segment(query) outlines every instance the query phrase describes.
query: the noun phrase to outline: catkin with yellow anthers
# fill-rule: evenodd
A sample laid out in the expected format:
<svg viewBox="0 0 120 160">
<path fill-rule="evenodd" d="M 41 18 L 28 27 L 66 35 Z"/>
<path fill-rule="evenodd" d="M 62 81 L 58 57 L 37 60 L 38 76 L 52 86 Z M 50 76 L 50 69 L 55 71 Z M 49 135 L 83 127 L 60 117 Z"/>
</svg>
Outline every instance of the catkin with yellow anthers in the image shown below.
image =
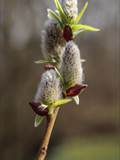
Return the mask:
<svg viewBox="0 0 120 160">
<path fill-rule="evenodd" d="M 54 101 L 59 99 L 59 97 L 60 99 L 62 94 L 60 82 L 59 78 L 58 78 L 56 73 L 55 70 L 51 69 L 52 70 L 49 70 L 43 73 L 41 79 L 40 83 L 39 83 L 38 87 L 34 100 L 34 102 L 38 102 L 48 105 L 54 102 Z"/>
<path fill-rule="evenodd" d="M 62 65 L 61 69 L 62 75 L 63 76 L 66 89 L 67 89 L 76 85 L 76 84 L 78 85 L 82 84 L 83 80 L 83 72 L 82 63 L 80 57 L 80 51 L 77 45 L 72 41 L 71 41 L 67 43 L 64 51 Z"/>
<path fill-rule="evenodd" d="M 52 57 L 61 57 L 61 53 L 62 53 L 61 51 L 64 45 L 65 45 L 65 41 L 63 37 L 61 28 L 60 26 L 56 21 L 52 20 L 48 20 L 45 24 L 45 28 L 43 32 L 42 33 L 41 42 L 42 40 L 42 49 L 43 55 L 45 58 Z"/>
<path fill-rule="evenodd" d="M 65 12 L 68 16 L 68 17 L 72 18 L 76 18 L 78 14 L 78 0 L 62 0 L 62 5 Z"/>
</svg>

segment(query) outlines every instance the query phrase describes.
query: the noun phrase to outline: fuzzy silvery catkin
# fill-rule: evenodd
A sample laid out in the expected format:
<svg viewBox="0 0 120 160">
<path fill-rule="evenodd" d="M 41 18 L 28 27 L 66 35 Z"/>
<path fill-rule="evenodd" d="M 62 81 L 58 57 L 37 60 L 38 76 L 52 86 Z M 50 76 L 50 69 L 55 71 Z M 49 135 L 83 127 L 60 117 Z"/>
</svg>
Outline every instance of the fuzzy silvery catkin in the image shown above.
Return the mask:
<svg viewBox="0 0 120 160">
<path fill-rule="evenodd" d="M 71 41 L 67 43 L 64 51 L 62 64 L 61 71 L 63 76 L 66 89 L 71 88 L 69 87 L 74 87 L 76 85 L 81 85 L 83 81 L 83 72 L 82 63 L 80 57 L 80 51 L 77 45 L 72 41 Z"/>
<path fill-rule="evenodd" d="M 59 78 L 58 78 L 56 73 L 55 70 L 51 69 L 52 70 L 49 70 L 43 73 L 41 79 L 40 83 L 39 83 L 38 87 L 34 100 L 34 102 L 38 103 L 38 102 L 48 105 L 52 103 L 56 100 L 58 100 L 61 96 L 61 87 Z"/>
<path fill-rule="evenodd" d="M 68 17 L 75 18 L 77 17 L 78 13 L 78 2 L 77 1 L 79 0 L 62 0 L 62 5 L 65 12 L 68 16 Z"/>
<path fill-rule="evenodd" d="M 55 21 L 51 19 L 52 20 L 48 20 L 45 24 L 45 28 L 43 32 L 42 30 L 42 48 L 43 56 L 45 56 L 45 58 L 52 57 L 61 57 L 62 51 L 63 46 L 65 45 L 65 41 L 62 35 L 62 31 L 59 24 Z"/>
</svg>

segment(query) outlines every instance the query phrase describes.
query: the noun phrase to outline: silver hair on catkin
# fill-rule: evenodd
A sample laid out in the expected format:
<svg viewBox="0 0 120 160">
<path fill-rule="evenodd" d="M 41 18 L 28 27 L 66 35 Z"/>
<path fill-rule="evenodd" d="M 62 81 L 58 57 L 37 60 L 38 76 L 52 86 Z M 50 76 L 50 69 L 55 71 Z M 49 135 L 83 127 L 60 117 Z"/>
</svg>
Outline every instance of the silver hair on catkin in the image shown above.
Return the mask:
<svg viewBox="0 0 120 160">
<path fill-rule="evenodd" d="M 38 103 L 39 102 L 47 105 L 53 103 L 54 101 L 59 99 L 60 97 L 61 99 L 61 94 L 62 94 L 60 82 L 59 78 L 58 78 L 56 73 L 55 70 L 51 69 L 52 70 L 49 70 L 43 73 L 41 79 L 40 83 L 39 83 L 38 87 L 34 100 L 34 102 Z"/>
<path fill-rule="evenodd" d="M 62 5 L 64 10 L 68 16 L 72 18 L 76 18 L 78 14 L 78 0 L 62 0 Z"/>
<path fill-rule="evenodd" d="M 62 31 L 59 24 L 55 21 L 51 19 L 52 20 L 47 20 L 46 24 L 45 22 L 45 28 L 43 32 L 42 30 L 41 42 L 42 40 L 42 49 L 43 55 L 45 58 L 52 57 L 61 57 L 61 53 L 62 53 L 61 51 L 63 47 L 65 44 L 65 40 L 64 40 L 62 35 Z"/>
<path fill-rule="evenodd" d="M 67 43 L 65 49 L 63 56 L 63 58 L 61 70 L 63 76 L 66 89 L 67 89 L 76 85 L 77 83 L 77 85 L 81 85 L 83 81 L 83 71 L 82 64 L 80 56 L 80 51 L 77 45 L 72 41 L 71 41 Z"/>
</svg>

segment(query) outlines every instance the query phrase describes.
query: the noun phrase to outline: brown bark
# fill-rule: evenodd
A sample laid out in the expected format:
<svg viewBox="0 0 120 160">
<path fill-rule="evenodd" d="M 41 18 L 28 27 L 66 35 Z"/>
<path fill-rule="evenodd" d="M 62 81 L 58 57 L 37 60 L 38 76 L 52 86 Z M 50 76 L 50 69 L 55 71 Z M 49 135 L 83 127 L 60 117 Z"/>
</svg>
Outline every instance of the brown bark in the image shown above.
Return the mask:
<svg viewBox="0 0 120 160">
<path fill-rule="evenodd" d="M 43 141 L 41 147 L 39 151 L 38 158 L 38 160 L 45 160 L 46 154 L 47 156 L 47 151 L 50 139 L 51 135 L 55 122 L 55 120 L 56 120 L 59 109 L 58 107 L 53 114 L 47 117 L 47 124 L 44 136 Z"/>
</svg>

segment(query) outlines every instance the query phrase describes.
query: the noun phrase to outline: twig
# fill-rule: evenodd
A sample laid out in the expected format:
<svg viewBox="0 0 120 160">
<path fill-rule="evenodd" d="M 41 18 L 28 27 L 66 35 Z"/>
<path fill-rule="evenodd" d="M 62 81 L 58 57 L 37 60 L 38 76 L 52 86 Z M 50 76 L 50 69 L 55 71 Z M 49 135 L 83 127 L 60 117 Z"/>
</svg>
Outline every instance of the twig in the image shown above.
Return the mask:
<svg viewBox="0 0 120 160">
<path fill-rule="evenodd" d="M 47 156 L 47 151 L 50 139 L 51 135 L 55 122 L 55 120 L 56 120 L 59 109 L 58 107 L 53 114 L 47 117 L 47 125 L 44 136 L 43 141 L 41 147 L 39 151 L 38 158 L 38 160 L 45 160 L 46 154 Z"/>
</svg>

